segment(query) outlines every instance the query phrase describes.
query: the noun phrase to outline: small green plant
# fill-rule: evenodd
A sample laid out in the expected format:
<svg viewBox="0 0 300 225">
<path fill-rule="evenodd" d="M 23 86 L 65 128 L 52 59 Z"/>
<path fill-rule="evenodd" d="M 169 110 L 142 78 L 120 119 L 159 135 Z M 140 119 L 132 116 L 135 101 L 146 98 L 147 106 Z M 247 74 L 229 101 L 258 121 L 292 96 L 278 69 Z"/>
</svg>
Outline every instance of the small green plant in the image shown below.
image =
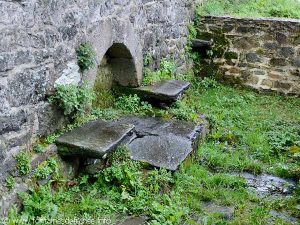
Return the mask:
<svg viewBox="0 0 300 225">
<path fill-rule="evenodd" d="M 153 110 L 152 105 L 147 102 L 143 101 L 135 94 L 133 95 L 123 96 L 119 97 L 115 104 L 116 108 L 127 114 L 130 113 L 136 113 L 144 115 L 152 114 L 153 112 Z"/>
<path fill-rule="evenodd" d="M 21 175 L 25 175 L 29 173 L 31 169 L 30 157 L 29 157 L 28 153 L 24 152 L 23 152 L 19 153 L 19 154 L 15 156 L 16 162 L 17 160 L 17 164 L 16 166 L 18 170 Z"/>
<path fill-rule="evenodd" d="M 57 176 L 58 174 L 58 168 L 57 161 L 53 158 L 51 158 L 46 161 L 40 164 L 36 170 L 35 169 L 34 177 L 38 179 L 38 180 L 42 180 L 47 178 L 51 175 L 53 175 Z"/>
<path fill-rule="evenodd" d="M 268 131 L 268 133 L 269 145 L 270 143 L 273 152 L 275 153 L 279 153 L 286 152 L 292 148 L 297 146 L 300 147 L 300 124 L 284 122 L 279 122 L 271 126 L 269 133 Z"/>
<path fill-rule="evenodd" d="M 197 114 L 195 110 L 188 105 L 183 101 L 177 101 L 169 110 L 170 113 L 178 119 L 180 120 L 195 121 L 199 115 Z"/>
<path fill-rule="evenodd" d="M 213 78 L 207 77 L 205 77 L 201 82 L 201 86 L 206 90 L 210 88 L 218 88 L 220 86 L 218 82 Z"/>
<path fill-rule="evenodd" d="M 163 59 L 160 64 L 160 69 L 156 70 L 158 71 L 153 71 L 148 68 L 147 67 L 144 71 L 144 76 L 143 85 L 150 85 L 157 82 L 164 80 L 168 80 L 173 79 L 175 78 L 176 68 L 176 66 L 174 62 Z"/>
<path fill-rule="evenodd" d="M 96 63 L 96 53 L 93 49 L 91 45 L 88 43 L 82 43 L 76 50 L 78 64 L 82 72 L 86 71 L 94 67 Z"/>
<path fill-rule="evenodd" d="M 38 165 L 40 166 L 35 170 L 34 177 L 38 179 L 38 180 L 42 180 L 47 178 L 51 175 L 52 171 L 50 167 L 46 164 L 40 164 L 42 165 Z"/>
<path fill-rule="evenodd" d="M 51 192 L 51 188 L 48 186 L 41 186 L 35 190 L 31 190 L 30 193 L 25 193 L 27 192 L 20 193 L 20 198 L 22 199 L 23 203 L 23 215 L 27 215 L 27 217 L 29 221 L 37 218 L 37 217 L 50 218 L 55 216 L 58 212 L 57 213 L 58 208 L 56 204 L 55 205 L 55 200 Z"/>
<path fill-rule="evenodd" d="M 151 54 L 151 52 L 150 54 L 149 52 L 145 54 L 144 59 L 144 66 L 148 66 L 152 64 L 153 62 L 153 58 Z"/>
<path fill-rule="evenodd" d="M 35 144 L 33 147 L 33 151 L 36 153 L 43 153 L 45 150 L 44 146 L 40 144 Z"/>
<path fill-rule="evenodd" d="M 78 116 L 80 116 L 84 115 L 87 111 L 91 109 L 92 103 L 93 100 L 95 96 L 93 91 L 89 88 L 87 84 L 84 84 L 80 86 L 70 85 L 62 85 L 58 86 L 56 91 L 54 95 L 49 98 L 50 103 L 56 104 L 57 105 L 64 111 L 64 115 L 69 116 L 74 119 Z"/>
<path fill-rule="evenodd" d="M 12 176 L 8 176 L 6 179 L 6 187 L 10 190 L 14 188 L 15 186 L 15 180 Z"/>
<path fill-rule="evenodd" d="M 58 134 L 54 134 L 50 135 L 46 137 L 45 138 L 45 143 L 48 144 L 53 144 L 58 136 L 60 135 Z"/>
</svg>

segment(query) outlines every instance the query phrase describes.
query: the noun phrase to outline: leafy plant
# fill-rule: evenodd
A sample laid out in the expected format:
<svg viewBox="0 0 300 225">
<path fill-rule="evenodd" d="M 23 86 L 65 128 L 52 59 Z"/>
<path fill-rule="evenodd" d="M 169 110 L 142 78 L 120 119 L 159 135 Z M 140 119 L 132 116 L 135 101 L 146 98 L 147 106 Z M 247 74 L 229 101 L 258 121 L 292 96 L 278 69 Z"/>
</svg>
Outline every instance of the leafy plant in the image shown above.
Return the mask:
<svg viewBox="0 0 300 225">
<path fill-rule="evenodd" d="M 276 153 L 287 152 L 291 147 L 296 146 L 300 147 L 300 124 L 292 123 L 290 123 L 282 121 L 277 123 L 271 127 L 269 132 L 268 133 L 269 143 L 271 146 L 272 150 Z"/>
<path fill-rule="evenodd" d="M 33 151 L 36 153 L 43 153 L 45 150 L 44 146 L 40 144 L 37 144 L 33 146 Z"/>
<path fill-rule="evenodd" d="M 89 88 L 87 84 L 83 84 L 82 86 L 68 85 L 62 85 L 58 86 L 56 91 L 54 95 L 49 98 L 50 103 L 58 105 L 64 112 L 64 115 L 69 116 L 74 119 L 75 117 L 84 115 L 91 108 L 94 97 L 95 96 L 93 91 Z"/>
<path fill-rule="evenodd" d="M 220 86 L 218 82 L 213 78 L 207 77 L 205 77 L 201 82 L 201 86 L 206 90 L 210 88 L 218 88 Z"/>
<path fill-rule="evenodd" d="M 93 49 L 91 45 L 88 43 L 82 43 L 76 50 L 78 64 L 82 72 L 83 72 L 90 69 L 94 67 L 96 63 L 96 53 Z"/>
<path fill-rule="evenodd" d="M 50 218 L 56 215 L 58 210 L 58 208 L 54 201 L 54 199 L 49 186 L 41 186 L 35 190 L 31 190 L 30 194 L 25 192 L 20 194 L 20 196 L 22 200 L 23 210 L 22 214 L 27 216 L 28 220 L 32 220 L 38 217 Z"/>
<path fill-rule="evenodd" d="M 39 180 L 42 180 L 48 178 L 51 174 L 53 177 L 57 177 L 58 173 L 58 168 L 57 161 L 53 158 L 51 158 L 46 161 L 45 161 L 39 165 L 35 171 L 34 176 L 36 178 Z"/>
<path fill-rule="evenodd" d="M 19 153 L 19 154 L 15 156 L 16 162 L 17 160 L 17 164 L 16 166 L 18 170 L 21 175 L 25 175 L 29 173 L 31 169 L 30 157 L 29 157 L 28 153 L 24 152 L 23 152 Z"/>
<path fill-rule="evenodd" d="M 152 105 L 147 102 L 143 101 L 135 94 L 133 95 L 123 96 L 119 97 L 115 104 L 116 108 L 120 110 L 125 113 L 138 113 L 144 115 L 145 115 L 153 113 Z"/>
<path fill-rule="evenodd" d="M 148 68 L 147 67 L 144 71 L 144 76 L 143 85 L 150 85 L 157 82 L 164 80 L 168 80 L 176 78 L 175 77 L 176 70 L 176 66 L 174 62 L 163 59 L 160 64 L 160 68 L 156 71 L 153 71 Z"/>
<path fill-rule="evenodd" d="M 149 52 L 145 54 L 144 59 L 144 66 L 148 66 L 152 64 L 153 62 L 153 58 L 151 54 L 151 52 L 150 54 Z"/>
<path fill-rule="evenodd" d="M 15 180 L 12 176 L 8 176 L 6 179 L 6 187 L 10 190 L 14 188 L 15 186 Z"/>
</svg>

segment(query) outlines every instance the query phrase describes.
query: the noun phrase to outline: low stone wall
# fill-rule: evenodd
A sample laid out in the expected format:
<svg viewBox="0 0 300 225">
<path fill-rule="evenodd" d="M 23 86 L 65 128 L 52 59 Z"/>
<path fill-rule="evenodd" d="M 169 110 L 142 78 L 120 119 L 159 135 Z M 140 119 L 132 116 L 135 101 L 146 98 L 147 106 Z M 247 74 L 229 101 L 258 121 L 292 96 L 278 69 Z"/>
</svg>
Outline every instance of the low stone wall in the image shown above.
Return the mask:
<svg viewBox="0 0 300 225">
<path fill-rule="evenodd" d="M 223 74 L 228 78 L 238 78 L 245 85 L 255 89 L 262 90 L 274 91 L 286 94 L 291 94 L 300 95 L 300 20 L 274 19 L 244 19 L 228 17 L 214 17 L 208 16 L 202 18 L 199 28 L 199 38 L 209 40 L 213 39 L 216 43 L 212 50 L 215 51 L 214 63 L 218 65 Z"/>
</svg>

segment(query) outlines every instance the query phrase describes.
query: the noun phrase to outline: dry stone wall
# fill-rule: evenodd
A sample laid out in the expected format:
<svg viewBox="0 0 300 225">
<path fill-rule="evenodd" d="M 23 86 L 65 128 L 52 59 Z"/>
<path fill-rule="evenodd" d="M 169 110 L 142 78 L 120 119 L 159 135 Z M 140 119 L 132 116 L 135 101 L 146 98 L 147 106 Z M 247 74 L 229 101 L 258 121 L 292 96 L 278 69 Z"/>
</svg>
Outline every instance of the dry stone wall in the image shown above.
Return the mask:
<svg viewBox="0 0 300 225">
<path fill-rule="evenodd" d="M 274 91 L 286 94 L 291 94 L 300 95 L 300 20 L 272 19 L 245 19 L 226 17 L 203 17 L 199 26 L 199 37 L 206 39 L 215 39 L 218 48 L 224 50 L 214 61 L 225 75 L 230 79 L 237 78 L 244 84 L 248 86 L 259 90 Z M 224 35 L 221 42 L 217 39 Z"/>
<path fill-rule="evenodd" d="M 193 1 L 186 0 L 74 0 L 0 0 L 0 174 L 0 178 L 4 178 L 14 161 L 13 156 L 23 149 L 29 148 L 34 137 L 38 136 L 47 135 L 53 132 L 64 123 L 63 117 L 59 111 L 47 103 L 46 96 L 49 91 L 53 90 L 54 86 L 64 80 L 70 79 L 74 82 L 79 82 L 77 73 L 75 48 L 81 43 L 89 41 L 97 52 L 97 59 L 99 64 L 107 49 L 114 43 L 122 43 L 128 48 L 140 73 L 143 65 L 143 54 L 150 51 L 157 65 L 161 58 L 167 57 L 174 58 L 178 66 L 184 68 L 185 63 L 182 57 L 188 31 L 187 26 L 193 14 Z M 97 71 L 93 70 L 79 78 L 94 82 Z M 139 75 L 137 82 L 141 82 L 141 73 Z"/>
</svg>

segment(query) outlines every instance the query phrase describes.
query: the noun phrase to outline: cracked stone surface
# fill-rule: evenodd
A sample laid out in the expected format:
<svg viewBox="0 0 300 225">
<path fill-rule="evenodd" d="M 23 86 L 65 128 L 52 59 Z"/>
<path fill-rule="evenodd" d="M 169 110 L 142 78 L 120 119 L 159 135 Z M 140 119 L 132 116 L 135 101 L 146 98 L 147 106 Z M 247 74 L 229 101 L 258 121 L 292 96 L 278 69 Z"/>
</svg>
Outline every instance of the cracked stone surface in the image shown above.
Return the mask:
<svg viewBox="0 0 300 225">
<path fill-rule="evenodd" d="M 203 131 L 203 127 L 197 124 L 191 122 L 172 119 L 173 120 L 165 120 L 161 118 L 153 117 L 144 117 L 128 116 L 126 117 L 121 117 L 118 121 L 122 123 L 133 124 L 135 127 L 135 132 L 138 137 L 141 137 L 149 135 L 154 136 L 164 135 L 171 134 L 185 138 L 186 138 L 192 141 L 196 140 L 199 136 L 199 134 Z"/>
<path fill-rule="evenodd" d="M 185 90 L 189 88 L 190 84 L 189 82 L 177 80 L 169 80 L 160 82 L 157 83 L 152 85 L 140 87 L 132 89 L 133 92 L 137 94 L 143 99 L 153 102 L 166 103 L 171 103 L 176 101 L 180 99 L 182 96 Z"/>
<path fill-rule="evenodd" d="M 139 161 L 146 162 L 156 167 L 163 168 L 174 171 L 178 169 L 179 164 L 180 165 L 193 149 L 191 141 L 187 139 L 178 136 L 172 135 L 165 136 L 146 136 L 142 138 L 136 138 L 133 142 L 129 144 L 130 154 L 131 152 L 131 159 Z"/>
<path fill-rule="evenodd" d="M 130 124 L 125 124 L 117 122 L 108 122 L 100 120 L 96 120 L 98 121 L 93 121 L 86 124 L 69 132 L 64 134 L 56 140 L 56 144 L 59 146 L 58 150 L 59 154 L 67 156 L 80 155 L 91 158 L 102 158 L 106 154 L 116 149 L 122 142 L 126 137 L 130 136 L 135 126 Z"/>
<path fill-rule="evenodd" d="M 124 117 L 118 121 L 135 125 L 135 130 L 136 138 L 130 141 L 128 145 L 131 155 L 131 159 L 139 161 L 146 162 L 156 167 L 163 168 L 174 171 L 178 169 L 178 167 L 193 150 L 193 148 L 199 140 L 203 129 L 199 124 L 184 121 L 174 120 L 164 120 L 160 118 L 146 117 L 148 118 L 132 117 Z"/>
</svg>

